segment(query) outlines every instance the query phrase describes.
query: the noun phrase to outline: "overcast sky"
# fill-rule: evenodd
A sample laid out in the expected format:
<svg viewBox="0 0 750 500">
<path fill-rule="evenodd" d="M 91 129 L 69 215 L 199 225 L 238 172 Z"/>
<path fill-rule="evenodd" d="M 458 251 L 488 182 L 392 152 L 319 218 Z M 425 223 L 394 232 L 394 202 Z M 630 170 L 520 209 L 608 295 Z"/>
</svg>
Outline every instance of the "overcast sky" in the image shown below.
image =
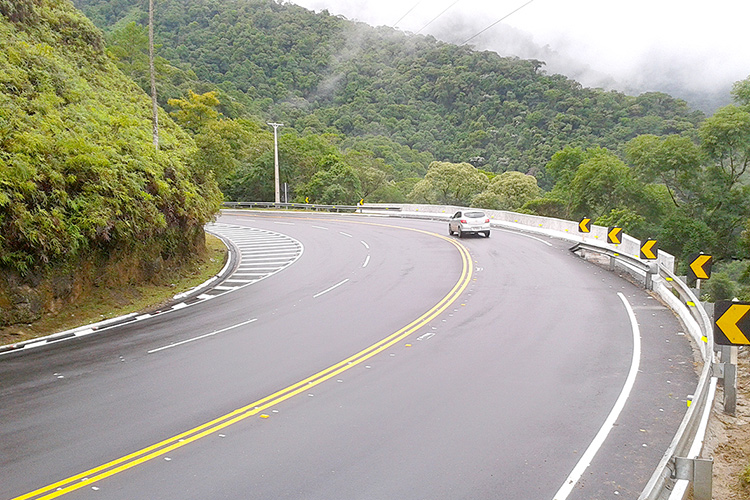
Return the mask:
<svg viewBox="0 0 750 500">
<path fill-rule="evenodd" d="M 746 0 L 627 0 L 533 0 L 505 20 L 469 42 L 477 48 L 493 50 L 501 54 L 544 60 L 547 73 L 562 73 L 588 86 L 618 89 L 633 94 L 651 90 L 663 91 L 685 98 L 697 107 L 712 108 L 711 102 L 700 103 L 701 99 L 725 101 L 713 105 L 730 103 L 729 91 L 734 82 L 750 76 L 750 3 Z M 290 0 L 297 4 L 316 11 L 327 9 L 332 13 L 377 26 L 393 26 L 407 32 L 429 34 L 446 41 L 460 44 L 529 1 L 522 0 Z"/>
</svg>

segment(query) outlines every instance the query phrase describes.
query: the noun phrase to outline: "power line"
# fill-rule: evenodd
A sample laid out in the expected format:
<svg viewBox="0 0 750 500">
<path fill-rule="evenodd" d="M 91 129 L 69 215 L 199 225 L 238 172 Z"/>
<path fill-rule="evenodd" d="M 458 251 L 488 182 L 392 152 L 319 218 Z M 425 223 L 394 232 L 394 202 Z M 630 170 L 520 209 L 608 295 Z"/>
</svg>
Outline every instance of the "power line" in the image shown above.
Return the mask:
<svg viewBox="0 0 750 500">
<path fill-rule="evenodd" d="M 422 4 L 422 0 L 420 0 L 412 7 L 397 21 L 393 24 L 394 29 L 405 17 L 407 17 L 421 2 Z"/>
<path fill-rule="evenodd" d="M 535 0 L 530 0 L 514 10 L 497 21 L 493 23 L 486 28 L 482 30 L 465 41 L 460 45 L 463 45 L 467 43 L 480 35 L 501 22 L 520 10 L 533 2 Z"/>
<path fill-rule="evenodd" d="M 418 34 L 439 18 L 460 1 L 461 0 L 456 0 L 445 9 L 439 14 L 425 25 L 418 31 L 415 33 Z"/>
</svg>

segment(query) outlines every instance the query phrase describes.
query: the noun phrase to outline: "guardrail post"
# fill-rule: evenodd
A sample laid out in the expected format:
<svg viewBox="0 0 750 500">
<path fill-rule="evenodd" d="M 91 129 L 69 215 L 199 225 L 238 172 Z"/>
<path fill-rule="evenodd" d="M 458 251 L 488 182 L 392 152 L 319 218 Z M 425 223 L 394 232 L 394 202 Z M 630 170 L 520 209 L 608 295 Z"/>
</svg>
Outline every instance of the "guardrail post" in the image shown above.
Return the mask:
<svg viewBox="0 0 750 500">
<path fill-rule="evenodd" d="M 659 273 L 659 267 L 657 263 L 653 262 L 649 264 L 647 271 L 646 269 L 645 286 L 645 290 L 653 290 L 653 276 Z"/>
<path fill-rule="evenodd" d="M 730 346 L 722 346 L 721 351 L 721 361 L 723 365 L 723 377 L 724 405 L 724 412 L 735 416 L 736 410 L 736 400 L 737 368 L 736 364 L 737 360 L 737 348 Z"/>
<path fill-rule="evenodd" d="M 693 486 L 693 500 L 712 500 L 712 480 L 713 460 L 698 458 L 692 459 L 679 457 L 675 457 L 675 467 L 673 479 L 690 481 Z"/>
</svg>

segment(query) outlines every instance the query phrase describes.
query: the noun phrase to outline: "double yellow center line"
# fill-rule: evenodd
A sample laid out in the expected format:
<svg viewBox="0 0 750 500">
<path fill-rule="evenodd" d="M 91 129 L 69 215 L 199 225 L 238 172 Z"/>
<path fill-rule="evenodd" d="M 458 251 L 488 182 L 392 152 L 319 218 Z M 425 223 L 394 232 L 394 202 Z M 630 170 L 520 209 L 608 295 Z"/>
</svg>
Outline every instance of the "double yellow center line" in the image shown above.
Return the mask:
<svg viewBox="0 0 750 500">
<path fill-rule="evenodd" d="M 473 271 L 469 252 L 463 245 L 454 239 L 433 233 L 416 229 L 393 226 L 388 226 L 424 233 L 450 242 L 458 249 L 462 260 L 462 270 L 460 278 L 447 295 L 428 311 L 406 326 L 385 338 L 361 351 L 309 377 L 272 394 L 206 423 L 175 436 L 115 460 L 18 497 L 12 500 L 35 500 L 52 499 L 93 484 L 119 473 L 151 460 L 165 455 L 175 450 L 255 415 L 332 378 L 389 348 L 411 335 L 437 317 L 456 301 L 470 283 Z"/>
</svg>

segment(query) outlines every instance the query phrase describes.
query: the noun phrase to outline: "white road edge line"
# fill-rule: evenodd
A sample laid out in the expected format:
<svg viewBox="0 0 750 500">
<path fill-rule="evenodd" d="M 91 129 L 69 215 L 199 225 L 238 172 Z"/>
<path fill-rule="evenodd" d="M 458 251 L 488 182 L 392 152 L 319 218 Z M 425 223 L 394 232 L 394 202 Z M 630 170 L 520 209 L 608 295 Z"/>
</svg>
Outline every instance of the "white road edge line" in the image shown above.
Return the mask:
<svg viewBox="0 0 750 500">
<path fill-rule="evenodd" d="M 339 234 L 340 234 L 346 237 L 352 238 L 353 236 L 350 234 L 340 231 L 339 230 Z"/>
<path fill-rule="evenodd" d="M 148 351 L 146 352 L 149 354 L 155 353 L 169 348 L 176 347 L 181 345 L 225 332 L 229 330 L 243 326 L 254 322 L 258 320 L 255 318 L 217 331 L 216 331 L 193 338 L 189 339 L 179 342 Z"/>
<path fill-rule="evenodd" d="M 635 315 L 632 308 L 624 295 L 618 291 L 619 296 L 623 303 L 630 319 L 633 336 L 633 355 L 630 370 L 622 391 L 609 415 L 594 439 L 562 486 L 554 496 L 552 500 L 566 500 L 603 444 L 624 407 L 634 385 L 639 368 L 641 353 L 641 336 Z"/>
<path fill-rule="evenodd" d="M 328 228 L 326 227 L 319 226 L 313 225 L 310 227 L 323 230 L 328 230 Z"/>
<path fill-rule="evenodd" d="M 331 291 L 336 288 L 344 284 L 350 280 L 346 279 L 342 281 L 323 291 L 318 293 L 318 294 L 313 295 L 313 298 L 316 298 L 326 293 Z"/>
<path fill-rule="evenodd" d="M 370 248 L 369 246 L 365 241 L 361 240 L 361 242 L 365 247 L 365 248 L 369 250 Z"/>
<path fill-rule="evenodd" d="M 370 260 L 370 256 L 368 255 L 367 255 L 365 260 L 362 266 L 363 268 L 367 267 L 368 264 Z"/>
</svg>

